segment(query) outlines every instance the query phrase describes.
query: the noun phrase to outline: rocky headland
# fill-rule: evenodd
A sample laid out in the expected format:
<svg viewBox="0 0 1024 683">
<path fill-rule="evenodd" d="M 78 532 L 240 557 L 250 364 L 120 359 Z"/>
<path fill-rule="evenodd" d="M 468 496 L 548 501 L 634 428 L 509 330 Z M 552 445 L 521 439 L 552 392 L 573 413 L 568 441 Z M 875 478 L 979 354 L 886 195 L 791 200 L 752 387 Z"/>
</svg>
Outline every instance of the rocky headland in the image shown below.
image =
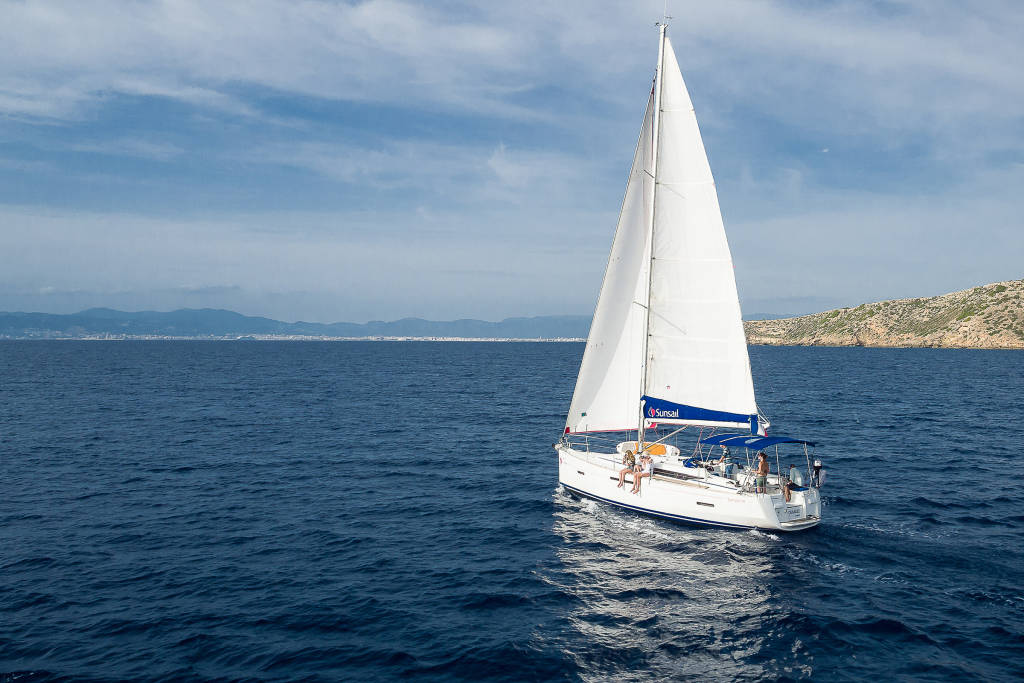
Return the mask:
<svg viewBox="0 0 1024 683">
<path fill-rule="evenodd" d="M 990 284 L 930 298 L 903 299 L 864 304 L 853 308 L 842 308 L 815 314 L 785 319 L 748 321 L 745 325 L 748 344 L 889 347 L 900 348 L 923 347 L 995 349 L 1024 349 L 1024 279 Z"/>
</svg>

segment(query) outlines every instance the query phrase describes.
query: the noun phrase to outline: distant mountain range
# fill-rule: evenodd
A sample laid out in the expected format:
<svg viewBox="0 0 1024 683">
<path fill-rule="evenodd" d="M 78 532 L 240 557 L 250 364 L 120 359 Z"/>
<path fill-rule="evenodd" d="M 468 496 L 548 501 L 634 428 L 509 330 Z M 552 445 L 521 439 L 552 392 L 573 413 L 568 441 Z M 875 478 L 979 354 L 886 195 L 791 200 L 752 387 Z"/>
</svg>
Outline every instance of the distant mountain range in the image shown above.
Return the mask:
<svg viewBox="0 0 1024 683">
<path fill-rule="evenodd" d="M 97 307 L 74 314 L 0 313 L 0 339 L 33 339 L 134 338 L 167 337 L 220 339 L 282 337 L 371 338 L 390 337 L 500 339 L 583 339 L 589 334 L 590 316 L 548 316 L 506 319 L 498 323 L 478 320 L 432 321 L 412 317 L 390 322 L 348 323 L 289 323 L 217 309 L 183 309 L 170 312 L 125 312 Z M 990 284 L 936 297 L 885 301 L 784 319 L 751 320 L 745 323 L 748 344 L 778 345 L 986 348 L 1024 348 L 1024 279 Z"/>
<path fill-rule="evenodd" d="M 526 318 L 510 318 L 497 322 L 468 319 L 442 322 L 411 318 L 388 322 L 374 321 L 365 324 L 341 322 L 335 323 L 283 322 L 267 318 L 247 316 L 232 311 L 213 309 L 184 309 L 168 312 L 125 312 L 103 308 L 95 308 L 72 314 L 21 313 L 0 313 L 0 338 L 80 338 L 185 337 L 206 338 L 284 336 L 323 337 L 432 337 L 497 339 L 510 338 L 527 339 L 586 338 L 591 318 L 584 316 L 545 316 Z"/>
</svg>

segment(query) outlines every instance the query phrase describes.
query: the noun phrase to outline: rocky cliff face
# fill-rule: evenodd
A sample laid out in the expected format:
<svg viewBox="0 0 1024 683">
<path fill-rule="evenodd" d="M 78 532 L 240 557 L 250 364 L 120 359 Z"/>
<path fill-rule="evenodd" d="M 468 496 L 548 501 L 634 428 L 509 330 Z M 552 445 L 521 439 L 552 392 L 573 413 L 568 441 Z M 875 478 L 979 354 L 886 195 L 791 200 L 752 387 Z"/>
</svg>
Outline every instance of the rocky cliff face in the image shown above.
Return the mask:
<svg viewBox="0 0 1024 683">
<path fill-rule="evenodd" d="M 788 319 L 752 321 L 744 323 L 749 344 L 896 347 L 919 347 L 1024 349 L 1024 279 L 997 283 L 935 297 L 884 301 Z"/>
</svg>

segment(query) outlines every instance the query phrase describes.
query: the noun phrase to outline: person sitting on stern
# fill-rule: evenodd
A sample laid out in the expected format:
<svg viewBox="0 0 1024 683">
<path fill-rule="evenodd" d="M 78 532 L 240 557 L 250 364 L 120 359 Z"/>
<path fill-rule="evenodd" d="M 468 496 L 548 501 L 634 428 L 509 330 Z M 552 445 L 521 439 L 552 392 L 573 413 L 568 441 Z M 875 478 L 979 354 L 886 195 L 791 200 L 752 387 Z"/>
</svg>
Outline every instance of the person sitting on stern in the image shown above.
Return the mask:
<svg viewBox="0 0 1024 683">
<path fill-rule="evenodd" d="M 632 450 L 626 450 L 621 463 L 626 466 L 619 471 L 619 482 L 617 487 L 621 488 L 624 486 L 626 474 L 633 471 L 636 466 L 636 460 Z"/>
<path fill-rule="evenodd" d="M 798 486 L 793 481 L 794 478 L 795 466 L 790 464 L 786 483 L 783 488 L 784 496 L 785 500 L 787 503 L 791 501 L 791 491 Z"/>
</svg>

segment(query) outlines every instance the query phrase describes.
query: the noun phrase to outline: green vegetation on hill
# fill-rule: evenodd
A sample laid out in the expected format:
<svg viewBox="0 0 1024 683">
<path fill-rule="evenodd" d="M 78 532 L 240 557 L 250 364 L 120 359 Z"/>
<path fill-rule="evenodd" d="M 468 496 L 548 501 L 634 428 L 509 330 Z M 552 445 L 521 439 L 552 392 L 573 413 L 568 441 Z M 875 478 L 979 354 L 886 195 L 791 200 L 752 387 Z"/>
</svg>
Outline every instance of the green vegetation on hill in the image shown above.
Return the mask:
<svg viewBox="0 0 1024 683">
<path fill-rule="evenodd" d="M 1024 348 L 1024 279 L 991 284 L 935 297 L 894 300 L 867 304 L 787 319 L 752 321 L 745 323 L 748 341 L 752 344 L 896 347 L 997 348 Z"/>
</svg>

